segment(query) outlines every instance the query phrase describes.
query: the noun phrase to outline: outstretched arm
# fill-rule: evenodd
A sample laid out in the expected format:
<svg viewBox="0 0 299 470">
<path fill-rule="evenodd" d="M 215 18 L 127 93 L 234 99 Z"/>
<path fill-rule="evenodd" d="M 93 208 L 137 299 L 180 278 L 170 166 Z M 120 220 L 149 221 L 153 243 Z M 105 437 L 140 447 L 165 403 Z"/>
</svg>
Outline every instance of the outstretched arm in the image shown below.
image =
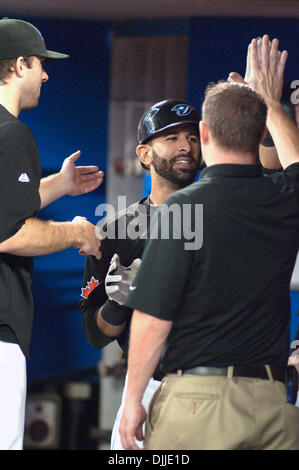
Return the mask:
<svg viewBox="0 0 299 470">
<path fill-rule="evenodd" d="M 283 51 L 279 60 L 277 54 L 279 42 L 278 39 L 273 39 L 271 47 L 269 50 L 269 38 L 266 34 L 262 39 L 261 54 L 261 63 L 258 59 L 257 46 L 257 41 L 253 39 L 251 52 L 253 75 L 250 85 L 260 94 L 262 95 L 268 107 L 267 122 L 267 126 L 272 137 L 281 163 L 284 168 L 299 161 L 299 132 L 296 126 L 286 113 L 279 101 L 282 93 L 283 79 L 284 71 L 287 59 L 287 51 Z"/>
<path fill-rule="evenodd" d="M 101 241 L 96 237 L 96 227 L 84 218 L 80 218 L 81 223 L 45 221 L 32 217 L 27 219 L 20 229 L 12 237 L 8 238 L 0 243 L 0 253 L 6 253 L 21 256 L 35 256 L 49 254 L 74 246 L 78 247 L 88 253 L 100 258 L 101 254 L 99 250 Z"/>
<path fill-rule="evenodd" d="M 275 169 L 273 170 L 281 169 L 281 164 L 272 138 L 268 130 L 267 131 L 266 139 L 264 138 L 259 147 L 259 158 L 262 165 L 265 169 Z M 251 49 L 251 43 L 248 47 L 246 63 L 246 69 L 244 78 L 239 74 L 233 71 L 229 76 L 228 81 L 234 81 L 238 83 L 242 83 L 248 85 L 252 77 Z M 262 38 L 257 38 L 258 51 L 258 55 L 259 61 L 261 56 L 261 50 Z M 280 58 L 282 52 L 278 51 L 278 57 Z"/>
<path fill-rule="evenodd" d="M 264 169 L 278 170 L 282 168 L 275 146 L 267 147 L 262 144 L 264 143 L 261 143 L 259 147 L 259 158 L 262 165 Z"/>
<path fill-rule="evenodd" d="M 267 122 L 267 127 L 273 139 L 281 165 L 285 168 L 294 163 L 299 162 L 299 132 L 295 124 L 288 116 L 280 102 L 282 91 L 284 71 L 287 59 L 287 51 L 283 51 L 279 57 L 278 48 L 279 43 L 278 39 L 273 39 L 271 47 L 269 47 L 269 36 L 264 34 L 261 45 L 261 61 L 258 57 L 258 49 L 257 40 L 253 39 L 251 43 L 250 53 L 252 72 L 248 84 L 250 86 L 263 97 L 268 107 Z M 229 75 L 233 79 L 238 75 L 234 73 Z"/>
</svg>

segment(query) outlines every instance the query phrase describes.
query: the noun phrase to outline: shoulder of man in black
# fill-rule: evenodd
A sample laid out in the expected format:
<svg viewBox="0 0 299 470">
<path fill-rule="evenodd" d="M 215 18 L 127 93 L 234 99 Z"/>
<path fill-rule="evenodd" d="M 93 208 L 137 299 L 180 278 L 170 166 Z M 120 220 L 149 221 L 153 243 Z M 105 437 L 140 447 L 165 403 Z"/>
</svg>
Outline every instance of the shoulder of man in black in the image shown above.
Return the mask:
<svg viewBox="0 0 299 470">
<path fill-rule="evenodd" d="M 1 200 L 3 208 L 1 218 L 0 242 L 12 236 L 20 229 L 26 218 L 35 216 L 39 210 L 40 206 L 40 201 L 39 190 L 41 173 L 39 153 L 34 136 L 28 127 L 12 115 L 2 106 L 0 106 L 0 190 Z"/>
<path fill-rule="evenodd" d="M 299 161 L 294 163 L 293 163 L 286 168 L 279 171 L 268 172 L 264 175 L 271 178 L 274 184 L 279 184 L 283 187 L 284 191 L 293 191 L 296 195 L 299 205 Z"/>
<path fill-rule="evenodd" d="M 4 106 L 0 105 L 0 124 L 1 134 L 0 138 L 6 137 L 10 135 L 16 138 L 19 136 L 14 133 L 20 133 L 23 137 L 25 136 L 33 138 L 35 137 L 29 127 L 23 122 L 10 113 Z"/>
<path fill-rule="evenodd" d="M 30 128 L 24 123 L 7 111 L 4 107 L 0 105 L 0 157 L 1 159 L 10 157 L 8 161 L 12 164 L 18 164 L 22 161 L 27 161 L 35 170 L 35 176 L 39 179 L 41 178 L 40 157 L 38 148 L 35 137 Z"/>
</svg>

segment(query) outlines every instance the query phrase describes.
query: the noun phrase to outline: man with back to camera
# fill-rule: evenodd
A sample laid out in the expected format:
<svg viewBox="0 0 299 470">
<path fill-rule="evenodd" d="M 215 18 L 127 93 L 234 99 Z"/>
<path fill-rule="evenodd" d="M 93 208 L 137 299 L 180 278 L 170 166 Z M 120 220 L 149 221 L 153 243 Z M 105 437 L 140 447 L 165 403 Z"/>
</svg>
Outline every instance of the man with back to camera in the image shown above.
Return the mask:
<svg viewBox="0 0 299 470">
<path fill-rule="evenodd" d="M 150 219 L 157 209 L 172 192 L 193 182 L 200 163 L 200 148 L 198 131 L 199 116 L 195 108 L 185 100 L 168 99 L 153 105 L 141 117 L 138 128 L 138 146 L 136 151 L 142 165 L 151 171 L 151 191 L 150 195 L 119 213 L 105 227 L 106 235 L 101 244 L 102 257 L 100 261 L 91 256 L 87 256 L 80 308 L 82 314 L 85 334 L 90 344 L 96 348 L 102 348 L 116 339 L 123 351 L 125 362 L 127 357 L 129 330 L 132 310 L 122 305 L 126 297 L 129 287 L 135 276 L 144 247 L 145 240 L 150 230 Z M 148 404 L 163 376 L 158 366 L 143 396 L 144 407 Z M 122 450 L 118 429 L 122 409 L 121 405 L 116 418 L 111 438 L 111 450 Z M 130 238 L 129 231 L 133 224 L 138 226 L 139 237 Z M 121 238 L 122 229 L 125 229 L 125 237 Z M 124 402 L 125 386 L 122 400 Z"/>
<path fill-rule="evenodd" d="M 167 374 L 151 403 L 144 443 L 145 449 L 227 449 L 299 449 L 298 409 L 286 400 L 286 370 L 289 348 L 289 295 L 290 281 L 298 249 L 299 219 L 299 132 L 279 103 L 287 54 L 285 50 L 278 59 L 278 40 L 274 39 L 269 49 L 269 37 L 265 35 L 262 41 L 260 64 L 257 53 L 257 41 L 253 39 L 251 49 L 252 71 L 248 87 L 242 84 L 221 83 L 207 89 L 200 126 L 201 148 L 207 168 L 202 172 L 197 183 L 170 196 L 165 204 L 188 204 L 193 211 L 197 204 L 203 205 L 203 242 L 201 249 L 186 251 L 184 238 L 149 240 L 131 292 L 125 304 L 134 309 L 131 327 L 126 401 L 120 426 L 121 441 L 125 449 L 137 449 L 135 438 L 142 438 L 142 425 L 147 415 L 141 403 L 142 394 L 163 351 L 162 365 Z M 265 130 L 266 116 L 268 130 L 273 138 L 284 172 L 264 177 L 256 161 L 258 146 Z M 155 220 L 159 229 L 163 227 L 165 213 Z"/>
<path fill-rule="evenodd" d="M 20 20 L 4 18 L 0 20 L 0 171 L 1 178 L 0 191 L 0 212 L 1 216 L 0 239 L 0 284 L 1 288 L 0 317 L 0 450 L 17 450 L 22 449 L 26 392 L 26 357 L 28 358 L 31 335 L 33 311 L 31 288 L 31 279 L 33 263 L 33 256 L 53 253 L 73 246 L 79 248 L 81 254 L 86 253 L 99 257 L 100 240 L 96 236 L 94 226 L 83 217 L 77 217 L 76 223 L 47 221 L 35 218 L 39 210 L 64 195 L 79 195 L 96 189 L 103 180 L 103 173 L 99 171 L 97 166 L 88 166 L 76 167 L 75 162 L 81 156 L 79 151 L 65 159 L 59 173 L 41 180 L 40 158 L 35 139 L 29 128 L 17 119 L 22 110 L 32 109 L 38 105 L 41 86 L 49 78 L 44 68 L 44 61 L 48 59 L 64 59 L 69 55 L 47 50 L 40 32 L 30 23 Z"/>
</svg>

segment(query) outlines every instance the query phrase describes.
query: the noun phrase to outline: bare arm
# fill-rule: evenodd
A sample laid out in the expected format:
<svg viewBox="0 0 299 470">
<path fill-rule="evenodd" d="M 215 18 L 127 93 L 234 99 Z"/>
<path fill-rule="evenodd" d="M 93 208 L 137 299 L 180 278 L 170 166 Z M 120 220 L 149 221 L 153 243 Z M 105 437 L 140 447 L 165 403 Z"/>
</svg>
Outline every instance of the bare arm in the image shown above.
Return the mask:
<svg viewBox="0 0 299 470">
<path fill-rule="evenodd" d="M 49 254 L 55 252 L 74 246 L 78 247 L 89 253 L 94 255 L 99 258 L 101 255 L 99 251 L 100 244 L 100 240 L 96 237 L 95 228 L 92 224 L 82 218 L 82 223 L 62 222 L 45 221 L 35 218 L 28 218 L 16 234 L 0 243 L 0 253 L 7 253 L 19 256 L 33 256 Z"/>
<path fill-rule="evenodd" d="M 293 122 L 289 117 L 279 102 L 271 101 L 273 102 L 268 102 L 268 106 L 267 125 L 272 136 L 282 167 L 285 168 L 294 163 L 299 162 L 299 131 Z"/>
<path fill-rule="evenodd" d="M 275 147 L 266 147 L 262 145 L 260 145 L 259 149 L 259 153 L 260 161 L 263 167 L 267 169 L 281 169 L 281 164 Z"/>
<path fill-rule="evenodd" d="M 279 43 L 278 39 L 273 39 L 270 49 L 269 47 L 269 38 L 266 34 L 262 39 L 261 54 L 261 61 L 258 60 L 258 48 L 256 38 L 251 42 L 251 50 L 252 76 L 248 84 L 262 95 L 268 107 L 267 120 L 267 126 L 275 145 L 282 167 L 285 168 L 294 163 L 299 161 L 299 132 L 296 126 L 287 114 L 280 103 L 283 83 L 283 78 L 287 57 L 287 51 L 283 51 L 280 58 L 277 53 Z"/>
<path fill-rule="evenodd" d="M 139 449 L 135 442 L 134 437 L 142 441 L 142 425 L 146 417 L 146 413 L 141 403 L 144 391 L 158 364 L 168 335 L 172 326 L 172 322 L 159 319 L 145 313 L 135 310 L 132 317 L 130 340 L 128 366 L 128 385 L 125 405 L 120 426 L 121 441 L 125 449 Z"/>
<path fill-rule="evenodd" d="M 41 180 L 39 190 L 41 201 L 41 209 L 54 201 L 65 195 L 69 195 L 72 196 L 84 194 L 94 190 L 103 182 L 103 172 L 99 170 L 97 166 L 75 166 L 75 163 L 81 155 L 81 151 L 77 151 L 64 160 L 62 167 L 59 173 L 51 175 Z"/>
<path fill-rule="evenodd" d="M 264 168 L 269 169 L 281 169 L 281 165 L 275 146 L 272 140 L 272 145 L 269 146 L 263 145 L 263 141 L 259 147 L 259 158 L 261 163 Z M 228 80 L 231 80 L 236 82 L 243 83 L 249 86 L 249 83 L 252 78 L 252 63 L 251 53 L 252 45 L 250 44 L 248 48 L 246 63 L 246 70 L 244 78 L 239 74 L 233 71 L 229 76 Z M 259 37 L 257 42 L 258 52 L 258 56 L 261 55 L 261 47 L 262 41 Z M 281 56 L 281 52 L 277 50 L 277 59 L 279 60 Z"/>
<path fill-rule="evenodd" d="M 41 179 L 40 184 L 39 191 L 41 202 L 40 210 L 45 207 L 61 197 L 65 195 L 65 191 L 62 186 L 61 181 L 61 177 L 59 173 L 57 173 Z"/>
</svg>

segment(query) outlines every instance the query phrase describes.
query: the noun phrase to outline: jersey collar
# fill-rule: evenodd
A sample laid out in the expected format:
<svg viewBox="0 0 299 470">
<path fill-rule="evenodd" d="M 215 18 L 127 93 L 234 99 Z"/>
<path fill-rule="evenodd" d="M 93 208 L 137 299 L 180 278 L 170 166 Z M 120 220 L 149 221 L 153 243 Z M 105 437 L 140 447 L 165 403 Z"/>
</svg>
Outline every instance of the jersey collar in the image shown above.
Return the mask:
<svg viewBox="0 0 299 470">
<path fill-rule="evenodd" d="M 216 176 L 227 177 L 254 177 L 263 176 L 262 167 L 258 164 L 247 165 L 243 164 L 218 164 L 216 165 L 212 165 L 203 169 L 200 174 L 199 178 Z"/>
</svg>

